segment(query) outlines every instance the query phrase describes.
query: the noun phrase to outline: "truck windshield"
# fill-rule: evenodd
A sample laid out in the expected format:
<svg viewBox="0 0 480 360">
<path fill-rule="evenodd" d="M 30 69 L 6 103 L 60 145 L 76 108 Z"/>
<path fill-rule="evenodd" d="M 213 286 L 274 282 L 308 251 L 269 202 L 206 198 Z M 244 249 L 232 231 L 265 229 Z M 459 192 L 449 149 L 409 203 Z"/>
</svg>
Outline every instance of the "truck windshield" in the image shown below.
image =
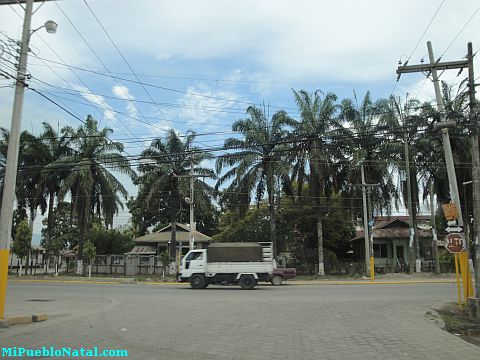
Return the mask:
<svg viewBox="0 0 480 360">
<path fill-rule="evenodd" d="M 202 260 L 203 256 L 203 253 L 201 252 L 192 252 L 187 256 L 186 260 L 188 261 L 195 260 Z"/>
</svg>

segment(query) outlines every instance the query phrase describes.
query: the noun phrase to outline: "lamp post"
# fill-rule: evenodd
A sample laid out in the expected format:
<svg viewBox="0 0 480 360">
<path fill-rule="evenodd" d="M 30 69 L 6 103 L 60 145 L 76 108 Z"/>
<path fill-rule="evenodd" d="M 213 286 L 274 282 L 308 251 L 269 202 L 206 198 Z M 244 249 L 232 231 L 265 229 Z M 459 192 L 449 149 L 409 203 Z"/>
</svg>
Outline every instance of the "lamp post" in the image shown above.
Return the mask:
<svg viewBox="0 0 480 360">
<path fill-rule="evenodd" d="M 48 33 L 55 33 L 57 28 L 57 24 L 51 20 L 47 21 L 44 25 L 32 31 L 30 30 L 33 6 L 33 0 L 27 0 L 25 3 L 25 11 L 19 61 L 17 71 L 10 132 L 8 144 L 7 159 L 1 210 L 0 217 L 0 319 L 4 319 L 4 310 L 6 297 L 9 251 L 12 226 L 13 210 L 15 198 L 15 189 L 17 172 L 19 149 L 20 135 L 26 75 L 26 71 L 30 37 L 36 31 L 44 27 Z"/>
</svg>

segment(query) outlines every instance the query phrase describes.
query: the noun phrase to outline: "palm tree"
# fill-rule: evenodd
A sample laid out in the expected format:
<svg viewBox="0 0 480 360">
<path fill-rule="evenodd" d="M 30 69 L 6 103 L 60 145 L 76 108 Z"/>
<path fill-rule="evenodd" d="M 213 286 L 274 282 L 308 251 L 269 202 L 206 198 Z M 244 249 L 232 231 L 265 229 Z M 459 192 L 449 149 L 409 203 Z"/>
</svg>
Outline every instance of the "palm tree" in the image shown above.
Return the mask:
<svg viewBox="0 0 480 360">
<path fill-rule="evenodd" d="M 72 147 L 71 151 L 49 165 L 49 171 L 68 171 L 68 174 L 62 182 L 57 195 L 61 201 L 68 192 L 71 196 L 74 210 L 77 214 L 79 226 L 79 242 L 77 266 L 77 273 L 83 273 L 83 250 L 86 232 L 89 226 L 91 214 L 96 211 L 105 217 L 106 224 L 110 224 L 114 216 L 118 211 L 118 206 L 123 207 L 120 199 L 120 195 L 126 200 L 128 195 L 127 191 L 118 179 L 112 174 L 112 170 L 134 178 L 136 174 L 132 169 L 127 158 L 122 155 L 123 145 L 118 142 L 111 141 L 108 137 L 112 130 L 108 128 L 98 129 L 97 122 L 89 115 L 84 124 L 76 130 L 70 127 L 63 128 L 62 133 L 69 139 L 68 146 Z"/>
<path fill-rule="evenodd" d="M 293 94 L 301 115 L 301 120 L 298 124 L 295 132 L 298 138 L 297 147 L 298 151 L 296 162 L 301 165 L 296 167 L 294 178 L 303 179 L 308 169 L 309 188 L 314 204 L 317 222 L 318 257 L 319 261 L 318 275 L 325 276 L 324 265 L 323 232 L 322 219 L 326 189 L 330 189 L 334 179 L 330 166 L 334 161 L 343 159 L 343 146 L 337 142 L 337 138 L 330 136 L 330 131 L 341 131 L 342 127 L 337 117 L 338 113 L 337 96 L 332 93 L 328 93 L 322 98 L 320 90 L 311 94 L 304 90 L 298 91 L 293 90 Z"/>
<path fill-rule="evenodd" d="M 401 128 L 398 124 L 384 121 L 385 113 L 389 113 L 389 104 L 384 98 L 373 102 L 368 91 L 359 105 L 355 94 L 353 99 L 343 99 L 340 105 L 340 118 L 348 125 L 343 131 L 343 139 L 348 149 L 348 154 L 354 165 L 346 169 L 344 188 L 346 194 L 351 200 L 352 213 L 358 215 L 354 209 L 362 208 L 360 203 L 352 200 L 362 197 L 360 189 L 352 184 L 358 184 L 361 177 L 359 165 L 364 166 L 366 182 L 370 184 L 374 183 L 380 185 L 370 189 L 372 206 L 380 211 L 390 213 L 393 205 L 397 207 L 399 198 L 394 181 L 392 164 L 396 164 L 396 156 L 403 153 L 403 148 L 391 148 L 399 143 L 390 140 L 388 133 L 397 135 Z"/>
<path fill-rule="evenodd" d="M 36 186 L 39 181 L 40 175 L 40 167 L 42 164 L 42 159 L 39 151 L 39 140 L 27 131 L 23 131 L 20 136 L 20 144 L 18 158 L 18 166 L 15 192 L 17 210 L 23 220 L 29 217 L 29 225 L 32 230 L 38 207 L 40 207 L 42 214 L 44 213 L 46 208 L 44 199 L 41 193 L 36 192 Z M 9 134 L 8 130 L 1 128 L 0 130 L 2 139 L 0 141 L 0 186 L 3 195 L 3 184 L 8 147 Z"/>
<path fill-rule="evenodd" d="M 398 130 L 396 132 L 392 131 L 389 136 L 389 142 L 385 145 L 393 165 L 397 171 L 403 171 L 407 170 L 406 164 L 408 159 L 408 169 L 411 178 L 405 181 L 410 181 L 411 193 L 411 208 L 409 211 L 413 221 L 411 225 L 412 229 L 417 229 L 417 214 L 420 209 L 419 192 L 420 192 L 419 175 L 425 176 L 424 193 L 428 194 L 427 185 L 430 180 L 426 165 L 430 168 L 431 164 L 425 163 L 425 157 L 429 158 L 428 163 L 432 160 L 431 155 L 431 151 L 436 147 L 431 136 L 435 131 L 432 125 L 428 123 L 428 118 L 421 113 L 424 106 L 416 99 L 406 99 L 403 103 L 397 98 L 391 97 L 385 109 L 387 110 L 382 117 L 382 122 L 390 128 Z M 417 231 L 415 231 L 414 242 L 415 248 L 410 251 L 410 272 L 413 272 L 415 261 L 420 259 L 420 245 Z M 403 200 L 406 205 L 409 199 L 407 194 L 408 182 L 402 189 Z M 408 158 L 407 158 L 405 147 L 408 147 Z M 437 168 L 437 164 L 433 167 Z"/>
<path fill-rule="evenodd" d="M 165 139 L 158 138 L 153 140 L 148 148 L 142 152 L 139 168 L 140 175 L 135 182 L 139 187 L 139 193 L 136 202 L 141 202 L 143 207 L 163 215 L 170 219 L 171 227 L 171 241 L 170 252 L 174 259 L 176 255 L 176 224 L 180 206 L 185 203 L 184 198 L 189 195 L 191 163 L 197 164 L 194 168 L 194 186 L 196 195 L 195 200 L 196 204 L 205 199 L 204 193 L 212 194 L 212 189 L 200 177 L 214 177 L 212 170 L 198 166 L 202 161 L 211 158 L 210 155 L 194 146 L 195 133 L 189 131 L 182 141 L 181 136 L 173 129 L 169 129 Z"/>
<path fill-rule="evenodd" d="M 65 168 L 58 168 L 56 164 L 57 160 L 72 154 L 72 149 L 67 145 L 68 137 L 64 134 L 60 136 L 59 132 L 54 129 L 50 124 L 43 122 L 43 131 L 38 138 L 40 143 L 36 150 L 41 154 L 43 166 L 41 170 L 40 179 L 37 185 L 36 193 L 41 193 L 48 197 L 48 207 L 47 228 L 45 240 L 46 258 L 49 259 L 50 240 L 52 236 L 55 223 L 55 213 L 54 211 L 55 201 L 58 197 L 63 180 L 67 177 L 69 171 Z M 47 261 L 47 271 L 48 269 L 48 259 Z"/>
<path fill-rule="evenodd" d="M 243 139 L 233 138 L 226 139 L 224 145 L 225 149 L 235 151 L 219 157 L 216 163 L 216 170 L 219 175 L 226 166 L 231 168 L 217 180 L 216 189 L 230 179 L 234 179 L 226 191 L 241 192 L 246 196 L 244 200 L 250 201 L 250 194 L 255 190 L 257 204 L 263 199 L 265 187 L 267 191 L 270 221 L 270 239 L 273 245 L 274 255 L 276 255 L 276 233 L 274 197 L 275 193 L 275 179 L 284 177 L 289 169 L 281 166 L 282 151 L 286 149 L 285 141 L 288 134 L 287 126 L 294 127 L 295 121 L 287 116 L 286 111 L 278 111 L 269 119 L 265 110 L 251 105 L 246 112 L 248 117 L 236 121 L 232 125 L 232 130 L 243 134 Z"/>
</svg>

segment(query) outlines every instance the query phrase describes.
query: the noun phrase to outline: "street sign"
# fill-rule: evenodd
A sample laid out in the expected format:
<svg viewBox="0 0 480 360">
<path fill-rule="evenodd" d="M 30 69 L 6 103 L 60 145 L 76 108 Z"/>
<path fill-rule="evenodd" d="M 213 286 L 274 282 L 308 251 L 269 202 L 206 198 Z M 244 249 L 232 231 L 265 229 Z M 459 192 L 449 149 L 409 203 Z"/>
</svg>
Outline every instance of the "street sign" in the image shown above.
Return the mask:
<svg viewBox="0 0 480 360">
<path fill-rule="evenodd" d="M 450 226 L 444 229 L 449 233 L 457 232 L 458 234 L 458 232 L 462 232 L 463 229 L 461 227 L 457 226 Z"/>
<path fill-rule="evenodd" d="M 457 233 L 449 233 L 445 239 L 444 246 L 446 250 L 453 254 L 461 253 L 462 252 L 466 249 L 466 245 L 465 240 L 461 234 Z"/>
</svg>

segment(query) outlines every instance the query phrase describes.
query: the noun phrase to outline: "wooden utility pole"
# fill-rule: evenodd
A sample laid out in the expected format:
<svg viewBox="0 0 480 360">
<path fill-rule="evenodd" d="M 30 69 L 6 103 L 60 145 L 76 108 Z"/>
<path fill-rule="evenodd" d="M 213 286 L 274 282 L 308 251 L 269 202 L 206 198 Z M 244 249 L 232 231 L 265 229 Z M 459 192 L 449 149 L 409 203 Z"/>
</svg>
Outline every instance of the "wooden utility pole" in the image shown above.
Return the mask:
<svg viewBox="0 0 480 360">
<path fill-rule="evenodd" d="M 436 228 L 434 198 L 434 190 L 433 181 L 431 178 L 429 184 L 430 199 L 431 215 L 432 237 L 432 253 L 434 260 L 435 270 L 435 274 L 439 275 L 440 273 L 439 261 L 438 252 L 438 245 Z"/>
<path fill-rule="evenodd" d="M 427 45 L 430 60 L 430 64 L 410 65 L 405 65 L 399 66 L 396 72 L 398 74 L 398 78 L 404 73 L 428 72 L 432 74 L 437 104 L 437 109 L 440 114 L 442 125 L 447 125 L 444 110 L 444 106 L 439 84 L 438 79 L 437 70 L 462 69 L 468 67 L 468 61 L 465 60 L 446 62 L 435 61 L 430 40 Z M 450 195 L 458 210 L 458 225 L 463 226 L 463 221 L 459 194 L 455 171 L 449 136 L 447 127 L 445 126 L 441 128 L 441 129 L 447 172 L 450 188 Z"/>
<path fill-rule="evenodd" d="M 361 177 L 362 183 L 360 186 L 362 187 L 363 203 L 364 231 L 365 262 L 366 270 L 366 274 L 369 274 L 372 281 L 374 280 L 374 261 L 373 238 L 373 224 L 371 227 L 369 223 L 373 223 L 373 211 L 369 212 L 369 209 L 374 209 L 371 205 L 371 200 L 370 196 L 371 192 L 371 188 L 377 186 L 381 186 L 378 184 L 367 184 L 365 179 L 365 175 L 364 164 L 361 164 Z"/>
<path fill-rule="evenodd" d="M 410 166 L 409 143 L 408 138 L 407 120 L 404 116 L 404 144 L 406 173 L 407 195 L 407 204 L 409 219 L 409 272 L 413 273 L 415 268 L 416 272 L 420 272 L 421 268 L 419 262 L 419 258 L 418 245 L 415 240 L 415 229 L 414 225 L 415 223 L 413 214 L 412 203 L 412 196 Z"/>
<path fill-rule="evenodd" d="M 364 231 L 364 237 L 365 259 L 365 266 L 366 272 L 368 275 L 370 268 L 370 253 L 369 238 L 368 229 L 369 231 L 368 222 L 368 217 L 367 200 L 366 196 L 367 188 L 365 180 L 364 166 L 362 163 L 361 168 L 362 191 L 363 205 L 363 209 Z"/>
<path fill-rule="evenodd" d="M 468 42 L 468 49 L 467 57 L 468 63 L 468 76 L 469 98 L 469 120 L 471 128 L 471 141 L 472 163 L 472 175 L 473 197 L 473 211 L 474 223 L 473 236 L 475 247 L 475 251 L 474 255 L 475 259 L 475 294 L 477 298 L 480 298 L 480 246 L 479 242 L 480 234 L 480 162 L 479 143 L 475 93 L 474 75 L 472 42 Z"/>
</svg>

